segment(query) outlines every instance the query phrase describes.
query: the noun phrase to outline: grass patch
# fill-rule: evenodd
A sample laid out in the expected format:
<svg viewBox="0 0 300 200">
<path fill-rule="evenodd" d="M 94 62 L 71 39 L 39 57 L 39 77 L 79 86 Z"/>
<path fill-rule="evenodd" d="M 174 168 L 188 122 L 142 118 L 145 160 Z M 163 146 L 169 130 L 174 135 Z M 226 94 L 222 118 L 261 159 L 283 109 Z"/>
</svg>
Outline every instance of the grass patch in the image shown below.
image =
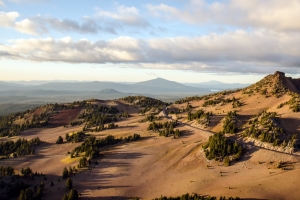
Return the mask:
<svg viewBox="0 0 300 200">
<path fill-rule="evenodd" d="M 70 154 L 69 156 L 68 156 L 60 161 L 61 162 L 67 164 L 69 164 L 73 162 L 79 161 L 81 157 L 77 157 L 71 158 Z"/>
</svg>

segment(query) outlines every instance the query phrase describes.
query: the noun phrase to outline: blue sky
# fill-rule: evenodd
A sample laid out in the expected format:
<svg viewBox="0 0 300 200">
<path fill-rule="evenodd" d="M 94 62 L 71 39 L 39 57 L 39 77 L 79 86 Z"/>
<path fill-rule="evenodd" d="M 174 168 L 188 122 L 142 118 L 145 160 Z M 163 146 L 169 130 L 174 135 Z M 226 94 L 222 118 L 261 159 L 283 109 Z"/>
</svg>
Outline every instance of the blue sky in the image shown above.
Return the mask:
<svg viewBox="0 0 300 200">
<path fill-rule="evenodd" d="M 201 82 L 211 80 L 216 80 L 227 82 L 252 83 L 277 70 L 286 72 L 290 76 L 298 77 L 300 71 L 300 22 L 300 0 L 283 1 L 279 0 L 253 0 L 249 1 L 231 0 L 222 1 L 188 0 L 119 1 L 77 1 L 19 0 L 0 0 L 0 80 L 80 80 L 121 81 L 136 82 L 160 77 L 180 82 Z"/>
</svg>

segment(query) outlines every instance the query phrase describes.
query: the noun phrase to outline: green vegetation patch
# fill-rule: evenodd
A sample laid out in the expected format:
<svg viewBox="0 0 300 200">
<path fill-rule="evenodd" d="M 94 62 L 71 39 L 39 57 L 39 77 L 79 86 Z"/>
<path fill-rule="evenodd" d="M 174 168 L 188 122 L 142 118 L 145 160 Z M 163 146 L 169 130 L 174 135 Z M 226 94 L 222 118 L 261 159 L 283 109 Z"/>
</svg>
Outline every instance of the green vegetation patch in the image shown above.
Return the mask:
<svg viewBox="0 0 300 200">
<path fill-rule="evenodd" d="M 205 112 L 201 109 L 202 110 L 197 110 L 195 113 L 189 112 L 188 113 L 187 119 L 190 121 L 195 120 L 197 120 L 198 123 L 202 125 L 208 126 L 210 122 L 210 117 L 212 114 L 212 112 Z"/>
<path fill-rule="evenodd" d="M 121 100 L 125 101 L 132 104 L 134 106 L 139 106 L 142 108 L 144 108 L 139 112 L 141 113 L 145 113 L 149 111 L 153 108 L 157 109 L 161 111 L 163 107 L 168 105 L 168 103 L 164 102 L 163 101 L 148 97 L 142 96 L 129 96 L 127 97 L 121 98 Z"/>
<path fill-rule="evenodd" d="M 17 196 L 19 200 L 38 200 L 42 199 L 42 197 L 45 185 L 43 181 L 42 180 L 39 184 L 35 184 L 33 187 L 29 182 L 28 176 L 31 177 L 31 181 L 40 178 L 43 180 L 47 179 L 45 175 L 41 173 L 42 174 L 35 172 L 34 174 L 32 171 L 29 167 L 24 168 L 24 170 L 22 167 L 21 174 L 23 175 L 17 174 L 15 174 L 14 169 L 14 168 L 10 166 L 6 167 L 0 166 L 0 198 L 1 200 L 5 200 L 16 199 Z"/>
<path fill-rule="evenodd" d="M 96 157 L 100 155 L 99 150 L 100 147 L 103 147 L 107 145 L 113 145 L 118 143 L 122 141 L 127 142 L 135 141 L 140 139 L 140 135 L 138 134 L 132 134 L 134 135 L 122 138 L 115 138 L 114 136 L 110 135 L 104 138 L 97 139 L 94 137 L 89 137 L 79 146 L 74 149 L 73 150 L 71 153 L 71 157 L 77 157 L 79 153 L 81 153 L 85 152 L 85 153 L 84 157 L 88 157 L 92 158 Z"/>
<path fill-rule="evenodd" d="M 224 134 L 220 133 L 217 133 L 209 137 L 209 141 L 203 147 L 205 154 L 206 158 L 210 160 L 213 159 L 221 161 L 225 160 L 226 162 L 230 161 L 227 159 L 235 160 L 239 159 L 244 151 L 244 149 L 237 141 L 233 142 L 227 138 Z M 228 165 L 230 164 L 228 163 L 224 163 Z"/>
<path fill-rule="evenodd" d="M 223 124 L 222 129 L 223 127 L 222 133 L 227 134 L 229 133 L 232 134 L 236 133 L 237 129 L 236 125 L 237 121 L 237 112 L 235 111 L 230 111 L 230 113 L 229 111 L 223 120 Z"/>
<path fill-rule="evenodd" d="M 286 105 L 289 105 L 289 109 L 290 109 L 294 112 L 300 112 L 300 94 L 296 93 L 290 93 L 291 97 L 292 98 L 288 101 L 284 103 L 281 103 L 277 108 L 279 109 Z"/>
<path fill-rule="evenodd" d="M 280 127 L 280 119 L 277 114 L 276 112 L 267 112 L 265 111 L 259 114 L 249 121 L 248 128 L 245 129 L 244 134 L 245 137 L 252 137 L 258 139 L 263 142 L 273 143 L 273 146 L 294 147 L 294 146 L 296 142 L 296 136 L 295 134 L 293 135 L 289 138 L 284 129 Z"/>
<path fill-rule="evenodd" d="M 162 123 L 158 123 L 154 122 L 150 123 L 147 129 L 149 131 L 151 131 L 158 132 L 160 136 L 164 136 L 167 137 L 171 135 L 173 135 L 174 139 L 176 137 L 180 137 L 182 134 L 180 130 L 179 132 L 179 129 L 174 130 L 174 128 L 178 125 L 178 121 L 177 120 L 175 121 L 169 121 Z"/>
<path fill-rule="evenodd" d="M 14 142 L 14 141 L 1 142 L 0 145 L 0 156 L 3 156 L 4 158 L 17 157 L 34 154 L 34 147 L 41 144 L 42 142 L 38 137 L 30 140 L 22 139 L 18 139 L 18 140 Z"/>
</svg>

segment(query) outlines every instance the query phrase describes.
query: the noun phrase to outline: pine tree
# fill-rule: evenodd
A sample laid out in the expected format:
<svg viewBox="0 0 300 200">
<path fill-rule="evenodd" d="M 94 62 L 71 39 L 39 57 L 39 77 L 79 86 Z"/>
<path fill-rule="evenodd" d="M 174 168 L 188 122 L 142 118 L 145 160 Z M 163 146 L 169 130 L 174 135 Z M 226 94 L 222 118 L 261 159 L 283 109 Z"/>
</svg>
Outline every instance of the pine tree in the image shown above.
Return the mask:
<svg viewBox="0 0 300 200">
<path fill-rule="evenodd" d="M 73 173 L 73 170 L 71 166 L 69 166 L 68 175 L 70 178 Z"/>
<path fill-rule="evenodd" d="M 68 200 L 77 200 L 79 196 L 78 191 L 74 188 L 72 190 L 71 188 L 71 192 L 70 190 L 68 197 Z"/>
<path fill-rule="evenodd" d="M 226 156 L 224 160 L 224 164 L 225 166 L 229 166 L 230 164 L 230 160 L 228 156 Z"/>
<path fill-rule="evenodd" d="M 62 144 L 63 142 L 63 138 L 60 136 L 59 136 L 56 142 L 56 144 Z"/>
<path fill-rule="evenodd" d="M 36 194 L 37 199 L 41 199 L 42 193 L 42 188 L 39 188 Z"/>
<path fill-rule="evenodd" d="M 63 179 L 68 177 L 68 171 L 66 167 L 65 167 L 63 171 L 63 175 L 62 173 Z"/>
<path fill-rule="evenodd" d="M 68 200 L 68 195 L 66 194 L 65 193 L 62 199 L 63 200 Z"/>
<path fill-rule="evenodd" d="M 70 189 L 73 187 L 73 183 L 71 179 L 72 178 L 68 178 L 66 182 L 66 186 L 69 190 Z"/>
<path fill-rule="evenodd" d="M 21 190 L 18 200 L 25 200 L 25 191 L 23 190 Z"/>
</svg>

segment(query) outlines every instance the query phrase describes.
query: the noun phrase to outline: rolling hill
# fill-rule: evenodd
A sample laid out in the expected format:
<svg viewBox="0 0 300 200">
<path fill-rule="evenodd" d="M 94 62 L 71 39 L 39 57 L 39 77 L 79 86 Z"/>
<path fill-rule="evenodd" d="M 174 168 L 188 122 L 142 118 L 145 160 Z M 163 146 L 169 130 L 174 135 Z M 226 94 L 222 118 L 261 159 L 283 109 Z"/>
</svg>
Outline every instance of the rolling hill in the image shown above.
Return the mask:
<svg viewBox="0 0 300 200">
<path fill-rule="evenodd" d="M 153 199 L 162 196 L 178 196 L 186 193 L 204 195 L 233 197 L 237 196 L 246 199 L 297 199 L 300 195 L 299 186 L 300 158 L 299 148 L 300 130 L 300 106 L 299 79 L 293 79 L 280 72 L 276 72 L 245 88 L 198 96 L 193 96 L 178 100 L 173 105 L 156 99 L 143 96 L 130 96 L 119 99 L 109 100 L 94 99 L 58 104 L 49 104 L 17 114 L 1 117 L 1 142 L 16 141 L 20 138 L 31 139 L 38 137 L 43 142 L 39 145 L 33 145 L 34 154 L 28 155 L 25 150 L 13 152 L 13 149 L 0 152 L 2 157 L 1 166 L 12 166 L 18 171 L 25 167 L 29 167 L 46 175 L 43 199 L 60 199 L 67 190 L 61 173 L 65 167 L 77 169 L 69 175 L 72 179 L 74 187 L 81 193 L 81 198 L 100 199 Z M 153 88 L 163 83 L 167 89 L 172 86 L 182 89 L 182 85 L 159 79 L 153 81 L 140 83 L 135 87 Z M 120 94 L 112 89 L 104 89 L 98 93 Z M 57 145 L 57 141 L 60 135 L 64 141 Z M 34 179 L 41 181 L 35 176 L 31 184 L 37 184 Z M 83 162 L 84 157 L 90 159 L 90 162 Z M 54 187 L 49 184 L 54 181 Z"/>
</svg>

